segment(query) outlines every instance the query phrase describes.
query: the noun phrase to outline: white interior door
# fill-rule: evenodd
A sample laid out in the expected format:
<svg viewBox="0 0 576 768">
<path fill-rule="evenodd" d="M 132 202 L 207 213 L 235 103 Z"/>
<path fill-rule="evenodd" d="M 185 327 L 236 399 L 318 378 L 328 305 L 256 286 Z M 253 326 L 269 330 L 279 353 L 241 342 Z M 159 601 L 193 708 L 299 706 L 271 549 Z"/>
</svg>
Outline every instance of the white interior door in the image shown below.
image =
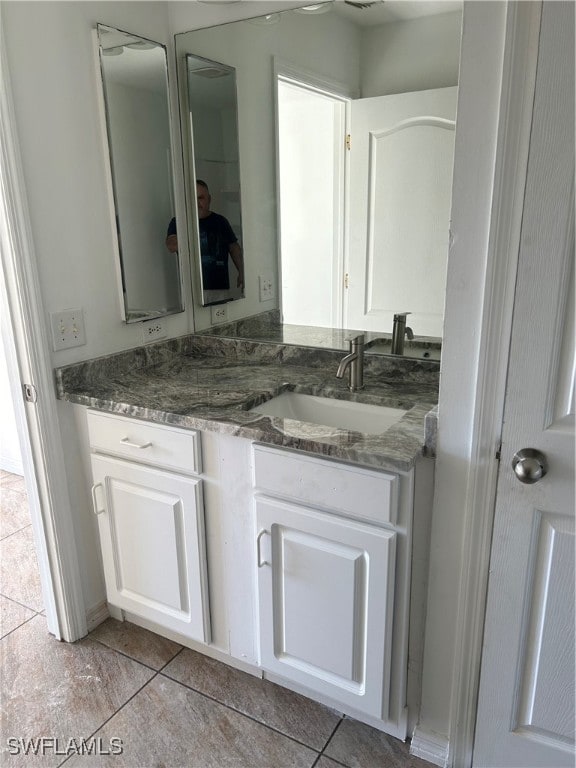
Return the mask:
<svg viewBox="0 0 576 768">
<path fill-rule="evenodd" d="M 277 78 L 278 111 L 277 116 L 278 143 L 277 147 L 281 269 L 282 315 L 283 323 L 326 327 L 340 327 L 342 322 L 342 297 L 344 186 L 345 101 L 338 96 L 322 92 L 306 85 Z"/>
<path fill-rule="evenodd" d="M 440 337 L 442 332 L 450 217 L 457 87 L 437 89 L 355 100 L 351 104 L 350 188 L 348 266 L 348 287 L 345 297 L 345 328 L 392 333 L 394 313 L 411 312 L 410 324 L 415 334 Z"/>
<path fill-rule="evenodd" d="M 575 681 L 574 581 L 575 575 L 574 522 L 574 427 L 575 415 L 574 276 L 574 3 L 543 3 L 539 56 L 514 314 L 491 562 L 473 765 L 477 768 L 557 768 L 574 765 Z M 548 459 L 548 473 L 533 484 L 520 483 L 511 466 L 514 454 L 525 447 L 539 450 Z"/>
</svg>

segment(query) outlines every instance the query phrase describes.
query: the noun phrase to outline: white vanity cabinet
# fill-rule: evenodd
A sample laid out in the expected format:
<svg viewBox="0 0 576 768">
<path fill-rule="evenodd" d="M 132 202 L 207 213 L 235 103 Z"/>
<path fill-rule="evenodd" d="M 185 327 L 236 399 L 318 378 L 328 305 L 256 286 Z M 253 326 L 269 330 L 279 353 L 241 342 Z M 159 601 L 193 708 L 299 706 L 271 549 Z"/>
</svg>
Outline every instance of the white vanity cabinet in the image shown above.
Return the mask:
<svg viewBox="0 0 576 768">
<path fill-rule="evenodd" d="M 409 545 L 411 510 L 411 477 L 358 467 L 287 450 L 254 445 L 254 472 L 261 663 L 269 678 L 292 683 L 296 689 L 321 698 L 403 739 L 406 735 L 406 687 L 409 586 Z"/>
<path fill-rule="evenodd" d="M 183 636 L 205 643 L 210 640 L 210 630 L 202 487 L 200 457 L 200 434 L 193 431 L 177 429 L 89 410 L 87 417 L 93 479 L 92 498 L 98 520 L 108 603 Z"/>
</svg>

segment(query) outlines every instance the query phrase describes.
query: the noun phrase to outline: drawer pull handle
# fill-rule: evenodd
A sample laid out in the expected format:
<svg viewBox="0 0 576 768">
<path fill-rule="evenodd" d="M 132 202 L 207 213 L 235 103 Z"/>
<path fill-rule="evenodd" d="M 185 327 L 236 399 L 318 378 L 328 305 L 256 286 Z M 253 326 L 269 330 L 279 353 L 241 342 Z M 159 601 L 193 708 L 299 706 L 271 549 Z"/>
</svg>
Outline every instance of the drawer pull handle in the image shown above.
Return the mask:
<svg viewBox="0 0 576 768">
<path fill-rule="evenodd" d="M 102 483 L 97 483 L 92 486 L 91 490 L 93 505 L 93 509 L 95 514 L 97 515 L 101 514 L 106 511 L 105 507 L 99 508 L 98 503 L 96 497 L 96 490 L 98 487 L 102 487 Z"/>
<path fill-rule="evenodd" d="M 257 564 L 259 569 L 265 565 L 272 565 L 269 561 L 261 559 L 261 546 L 260 548 L 261 541 L 261 537 L 265 534 L 270 535 L 269 531 L 262 529 L 259 533 L 256 540 L 257 552 Z"/>
<path fill-rule="evenodd" d="M 148 448 L 152 446 L 152 442 L 148 442 L 143 444 L 138 444 L 130 441 L 129 438 L 125 437 L 120 442 L 125 445 L 132 448 L 143 449 Z"/>
</svg>

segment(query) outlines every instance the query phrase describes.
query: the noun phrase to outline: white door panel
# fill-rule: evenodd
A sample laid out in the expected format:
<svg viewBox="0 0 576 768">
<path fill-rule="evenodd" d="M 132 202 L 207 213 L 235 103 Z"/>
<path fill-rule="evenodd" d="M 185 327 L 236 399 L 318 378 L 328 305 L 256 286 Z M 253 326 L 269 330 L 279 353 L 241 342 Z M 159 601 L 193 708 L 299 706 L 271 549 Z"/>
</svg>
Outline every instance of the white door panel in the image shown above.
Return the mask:
<svg viewBox="0 0 576 768">
<path fill-rule="evenodd" d="M 351 101 L 350 196 L 348 263 L 348 289 L 346 295 L 346 327 L 391 333 L 394 313 L 411 312 L 410 323 L 416 335 L 442 336 L 446 270 L 448 252 L 457 87 L 445 88 Z"/>
<path fill-rule="evenodd" d="M 574 262 L 574 3 L 543 3 L 539 56 L 514 312 L 492 550 L 476 735 L 473 764 L 477 768 L 557 768 L 574 765 L 575 675 L 574 586 L 575 575 L 574 500 L 574 292 L 572 283 Z M 522 484 L 510 466 L 515 453 L 524 447 L 540 450 L 548 461 L 548 474 L 533 484 Z"/>
<path fill-rule="evenodd" d="M 93 455 L 91 459 L 95 486 L 94 495 L 99 506 L 98 517 L 108 600 L 111 604 L 202 642 L 209 640 L 206 564 L 201 482 L 198 478 L 189 478 L 99 455 Z"/>
<path fill-rule="evenodd" d="M 261 663 L 265 669 L 375 717 L 387 719 L 389 703 L 396 533 L 273 499 L 258 497 L 256 504 L 258 539 L 259 590 L 261 631 Z"/>
</svg>

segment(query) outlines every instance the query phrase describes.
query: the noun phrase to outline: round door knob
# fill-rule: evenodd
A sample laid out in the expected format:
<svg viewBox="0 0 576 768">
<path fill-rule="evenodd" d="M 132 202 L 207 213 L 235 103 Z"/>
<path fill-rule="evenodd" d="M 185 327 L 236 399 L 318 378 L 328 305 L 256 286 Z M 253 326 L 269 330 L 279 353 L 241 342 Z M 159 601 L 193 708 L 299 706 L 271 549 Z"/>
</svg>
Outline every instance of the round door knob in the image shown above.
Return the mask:
<svg viewBox="0 0 576 768">
<path fill-rule="evenodd" d="M 536 449 L 528 448 L 517 451 L 512 460 L 512 467 L 517 478 L 521 482 L 527 484 L 532 484 L 537 482 L 546 475 L 548 468 L 548 464 L 545 455 Z"/>
</svg>

